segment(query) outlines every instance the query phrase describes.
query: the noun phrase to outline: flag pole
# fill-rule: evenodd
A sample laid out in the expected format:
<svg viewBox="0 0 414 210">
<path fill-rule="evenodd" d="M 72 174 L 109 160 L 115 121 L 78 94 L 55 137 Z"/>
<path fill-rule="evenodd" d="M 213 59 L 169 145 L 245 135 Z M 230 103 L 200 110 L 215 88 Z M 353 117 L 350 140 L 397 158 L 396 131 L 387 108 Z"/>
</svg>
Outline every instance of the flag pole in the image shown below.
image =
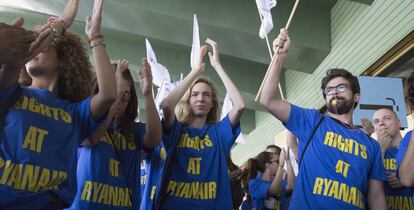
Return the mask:
<svg viewBox="0 0 414 210">
<path fill-rule="evenodd" d="M 259 98 L 264 84 L 264 81 L 266 81 L 269 73 L 270 68 L 272 65 L 276 60 L 278 56 L 277 57 L 277 52 L 272 57 L 271 61 L 267 70 L 264 78 L 261 84 L 258 92 L 256 96 L 255 101 L 258 101 Z M 285 28 L 287 31 L 291 23 L 293 17 L 295 13 L 300 0 L 296 0 L 293 8 L 286 25 Z M 281 98 L 284 99 L 281 88 L 280 81 L 278 85 L 279 86 L 279 90 L 281 94 Z M 279 50 L 279 47 L 277 47 L 275 51 L 276 52 Z"/>
</svg>

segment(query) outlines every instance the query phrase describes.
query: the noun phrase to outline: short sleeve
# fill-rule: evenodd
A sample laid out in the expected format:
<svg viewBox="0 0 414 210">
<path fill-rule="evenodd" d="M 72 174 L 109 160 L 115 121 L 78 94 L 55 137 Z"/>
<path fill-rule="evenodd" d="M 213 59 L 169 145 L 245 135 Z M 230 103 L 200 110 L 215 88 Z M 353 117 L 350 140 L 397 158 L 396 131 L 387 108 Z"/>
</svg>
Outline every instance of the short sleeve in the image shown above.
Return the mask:
<svg viewBox="0 0 414 210">
<path fill-rule="evenodd" d="M 300 143 L 305 143 L 304 141 L 308 140 L 310 134 L 316 125 L 318 121 L 321 117 L 323 117 L 317 110 L 313 109 L 308 109 L 302 108 L 292 104 L 291 106 L 291 110 L 288 121 L 285 125 L 286 128 L 290 131 L 296 136 L 297 136 Z"/>
<path fill-rule="evenodd" d="M 99 125 L 105 118 L 106 116 L 99 120 L 100 121 L 95 121 L 95 120 L 92 115 L 92 113 L 90 108 L 90 104 L 92 97 L 89 97 L 78 103 L 74 104 L 73 103 L 74 108 L 73 113 L 74 113 L 79 116 L 78 117 L 78 121 L 73 123 L 78 123 L 80 134 L 79 144 L 81 144 Z"/>
<path fill-rule="evenodd" d="M 374 156 L 373 163 L 370 170 L 368 178 L 371 179 L 383 181 L 387 181 L 387 179 L 384 166 L 382 159 L 382 154 L 381 149 L 378 143 L 375 143 L 374 146 L 375 151 L 374 152 Z"/>
<path fill-rule="evenodd" d="M 219 132 L 221 136 L 221 138 L 220 140 L 224 145 L 226 153 L 227 154 L 229 153 L 231 148 L 238 136 L 239 136 L 241 131 L 240 126 L 240 122 L 237 123 L 233 129 L 232 125 L 230 119 L 229 120 L 229 115 L 225 115 L 227 116 L 221 120 L 218 125 Z"/>
<path fill-rule="evenodd" d="M 409 144 L 411 138 L 412 132 L 413 131 L 409 131 L 404 137 L 401 141 L 399 149 L 397 154 L 396 159 L 397 168 L 399 167 L 405 154 Z"/>
</svg>

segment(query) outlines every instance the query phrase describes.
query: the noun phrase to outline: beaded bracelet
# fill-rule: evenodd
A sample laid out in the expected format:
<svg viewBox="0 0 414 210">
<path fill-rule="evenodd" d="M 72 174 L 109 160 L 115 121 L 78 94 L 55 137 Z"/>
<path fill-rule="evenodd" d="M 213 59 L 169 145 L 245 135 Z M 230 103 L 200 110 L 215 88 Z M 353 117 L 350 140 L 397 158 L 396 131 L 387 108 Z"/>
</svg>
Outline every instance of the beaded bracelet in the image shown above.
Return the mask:
<svg viewBox="0 0 414 210">
<path fill-rule="evenodd" d="M 103 40 L 95 42 L 90 45 L 90 49 L 94 49 L 92 48 L 99 46 L 104 46 L 105 47 L 106 46 Z"/>
<path fill-rule="evenodd" d="M 67 28 L 67 24 L 65 22 L 62 17 L 52 16 L 50 18 L 49 16 L 48 23 L 49 24 L 51 24 L 57 21 L 62 26 L 64 30 Z"/>
<path fill-rule="evenodd" d="M 53 26 L 51 23 L 49 26 L 54 34 L 54 36 L 51 43 L 50 42 L 50 46 L 54 47 L 54 48 L 56 47 L 58 42 L 59 42 L 60 35 L 58 34 L 58 30 L 54 27 Z"/>
</svg>

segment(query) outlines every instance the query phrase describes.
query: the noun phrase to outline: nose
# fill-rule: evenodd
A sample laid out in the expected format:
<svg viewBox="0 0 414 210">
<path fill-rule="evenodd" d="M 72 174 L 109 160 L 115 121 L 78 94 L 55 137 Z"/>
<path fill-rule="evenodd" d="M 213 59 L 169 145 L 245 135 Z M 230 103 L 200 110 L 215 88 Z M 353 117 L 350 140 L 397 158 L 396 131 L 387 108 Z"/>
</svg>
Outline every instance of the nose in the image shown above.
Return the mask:
<svg viewBox="0 0 414 210">
<path fill-rule="evenodd" d="M 204 98 L 202 94 L 199 94 L 197 97 L 197 101 L 203 101 L 203 97 Z"/>
</svg>

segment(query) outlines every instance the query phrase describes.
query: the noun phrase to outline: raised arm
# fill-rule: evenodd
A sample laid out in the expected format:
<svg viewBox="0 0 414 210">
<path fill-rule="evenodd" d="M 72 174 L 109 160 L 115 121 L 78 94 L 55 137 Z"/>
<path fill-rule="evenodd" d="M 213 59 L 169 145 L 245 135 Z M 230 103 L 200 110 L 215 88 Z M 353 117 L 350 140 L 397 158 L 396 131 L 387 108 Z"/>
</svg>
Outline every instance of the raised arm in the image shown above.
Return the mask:
<svg viewBox="0 0 414 210">
<path fill-rule="evenodd" d="M 289 148 L 288 149 L 286 153 L 286 158 L 285 156 L 287 167 L 287 178 L 286 193 L 291 194 L 293 190 L 296 178 L 295 175 L 292 164 L 291 164 Z"/>
<path fill-rule="evenodd" d="M 181 99 L 187 90 L 199 75 L 201 75 L 204 71 L 205 67 L 205 63 L 203 63 L 203 59 L 207 52 L 208 51 L 207 46 L 203 46 L 200 51 L 200 63 L 193 69 L 190 72 L 182 81 L 179 85 L 175 87 L 169 95 L 162 101 L 161 106 L 164 116 L 164 126 L 169 129 L 171 126 L 174 120 L 175 116 L 174 111 L 175 107 Z"/>
<path fill-rule="evenodd" d="M 282 184 L 284 169 L 283 169 L 285 161 L 285 157 L 286 153 L 285 153 L 284 149 L 283 149 L 280 154 L 279 163 L 276 175 L 273 180 L 271 186 L 268 191 L 268 194 L 271 196 L 279 196 L 282 191 Z"/>
<path fill-rule="evenodd" d="M 222 81 L 234 105 L 232 109 L 229 113 L 229 118 L 232 125 L 234 127 L 237 125 L 245 108 L 245 103 L 239 91 L 235 85 L 228 76 L 224 69 L 223 68 L 220 62 L 219 53 L 219 49 L 218 44 L 214 41 L 210 39 L 207 39 L 206 42 L 207 43 L 212 47 L 213 51 L 214 52 L 209 52 L 210 63 L 217 73 Z"/>
<path fill-rule="evenodd" d="M 292 133 L 288 130 L 286 128 L 287 136 L 287 144 L 288 148 L 292 149 L 294 156 L 295 156 L 295 160 L 298 161 L 298 148 L 297 137 Z"/>
<path fill-rule="evenodd" d="M 281 29 L 281 32 L 278 37 L 273 43 L 276 56 L 276 60 L 270 64 L 268 77 L 264 79 L 264 82 L 262 92 L 260 93 L 259 102 L 274 116 L 284 123 L 288 121 L 291 109 L 291 105 L 287 102 L 276 96 L 279 92 L 278 87 L 280 80 L 280 76 L 282 72 L 282 69 L 286 59 L 288 50 L 290 46 L 290 41 L 287 30 Z"/>
<path fill-rule="evenodd" d="M 142 93 L 144 97 L 146 113 L 146 129 L 143 141 L 144 146 L 148 148 L 152 148 L 160 144 L 161 140 L 162 134 L 161 124 L 157 110 L 155 104 L 152 91 L 152 80 L 151 67 L 146 59 L 142 59 L 142 62 L 145 68 L 137 72 L 140 80 L 140 85 Z"/>
<path fill-rule="evenodd" d="M 115 78 L 109 58 L 105 48 L 101 31 L 102 10 L 103 4 L 103 0 L 95 0 L 93 10 L 92 16 L 88 16 L 86 19 L 86 24 L 85 31 L 90 41 L 90 48 L 92 48 L 92 54 L 93 54 L 96 71 L 96 75 L 99 88 L 99 92 L 95 95 L 93 97 L 90 104 L 90 108 L 94 119 L 99 119 L 103 117 L 108 111 L 111 106 L 116 99 L 117 93 L 116 88 L 113 88 L 113 84 L 115 84 Z"/>
</svg>

